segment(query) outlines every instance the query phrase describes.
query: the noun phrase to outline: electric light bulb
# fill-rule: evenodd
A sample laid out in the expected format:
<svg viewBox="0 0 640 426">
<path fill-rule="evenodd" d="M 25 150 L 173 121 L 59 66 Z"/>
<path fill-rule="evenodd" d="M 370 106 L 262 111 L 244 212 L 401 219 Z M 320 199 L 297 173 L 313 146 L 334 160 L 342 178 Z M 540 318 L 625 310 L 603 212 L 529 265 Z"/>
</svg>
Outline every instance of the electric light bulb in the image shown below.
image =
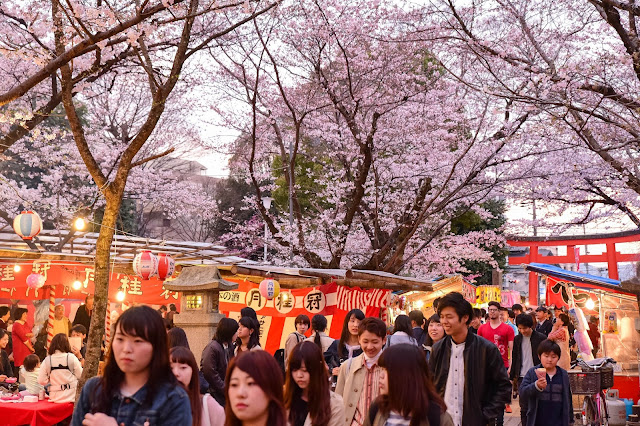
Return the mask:
<svg viewBox="0 0 640 426">
<path fill-rule="evenodd" d="M 74 226 L 76 230 L 82 230 L 85 228 L 86 224 L 85 220 L 82 218 L 77 218 L 74 222 Z"/>
<path fill-rule="evenodd" d="M 424 302 L 420 300 L 416 302 L 416 306 L 419 310 L 420 309 L 424 306 Z"/>
<path fill-rule="evenodd" d="M 124 291 L 121 290 L 117 292 L 116 296 L 116 300 L 119 302 L 123 302 L 125 298 L 125 294 Z"/>
<path fill-rule="evenodd" d="M 594 300 L 590 299 L 586 301 L 586 308 L 590 310 L 593 310 L 595 306 Z"/>
<path fill-rule="evenodd" d="M 75 290 L 79 290 L 82 286 L 82 282 L 78 280 L 75 280 L 72 285 L 73 289 Z"/>
<path fill-rule="evenodd" d="M 14 268 L 14 272 L 20 272 L 21 268 L 21 266 L 17 264 L 15 264 L 13 270 Z"/>
</svg>

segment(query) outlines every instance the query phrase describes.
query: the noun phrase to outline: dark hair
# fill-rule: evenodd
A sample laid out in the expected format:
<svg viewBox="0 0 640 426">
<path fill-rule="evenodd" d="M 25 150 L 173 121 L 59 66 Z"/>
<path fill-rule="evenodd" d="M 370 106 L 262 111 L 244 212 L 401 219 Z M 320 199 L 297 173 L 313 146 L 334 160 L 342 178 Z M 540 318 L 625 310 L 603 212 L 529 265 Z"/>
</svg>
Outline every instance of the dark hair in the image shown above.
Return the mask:
<svg viewBox="0 0 640 426">
<path fill-rule="evenodd" d="M 311 329 L 315 332 L 314 343 L 318 345 L 322 349 L 320 333 L 325 331 L 327 327 L 327 320 L 325 316 L 320 314 L 317 314 L 312 317 L 311 324 Z"/>
<path fill-rule="evenodd" d="M 29 311 L 25 308 L 17 307 L 19 308 L 16 308 L 13 314 L 13 318 L 15 322 L 16 321 L 20 320 L 23 315 L 23 314 L 28 312 Z"/>
<path fill-rule="evenodd" d="M 512 310 L 520 310 L 522 313 L 523 309 L 522 305 L 518 304 L 515 304 L 512 306 Z"/>
<path fill-rule="evenodd" d="M 159 310 L 162 311 L 162 310 L 167 311 L 167 306 L 163 304 L 163 305 L 160 306 Z"/>
<path fill-rule="evenodd" d="M 202 418 L 202 398 L 200 394 L 199 377 L 199 367 L 193 354 L 186 346 L 176 346 L 170 349 L 170 361 L 174 363 L 185 364 L 190 366 L 192 370 L 191 379 L 188 386 L 184 388 L 189 396 L 190 401 L 193 425 L 200 425 Z"/>
<path fill-rule="evenodd" d="M 539 357 L 540 356 L 544 353 L 554 353 L 559 357 L 561 357 L 561 349 L 559 345 L 555 342 L 548 339 L 547 339 L 539 343 L 537 352 Z"/>
<path fill-rule="evenodd" d="M 386 337 L 386 326 L 384 322 L 378 318 L 368 317 L 361 321 L 359 328 L 359 337 L 366 331 L 374 334 L 383 339 Z"/>
<path fill-rule="evenodd" d="M 508 310 L 509 319 L 510 318 L 516 319 L 515 318 L 515 314 L 512 310 Z"/>
<path fill-rule="evenodd" d="M 4 337 L 5 334 L 7 334 L 9 333 L 5 330 L 0 328 L 0 339 Z"/>
<path fill-rule="evenodd" d="M 414 345 L 404 344 L 398 344 L 384 350 L 379 360 L 379 366 L 387 370 L 388 394 L 379 397 L 379 410 L 386 414 L 394 411 L 406 418 L 411 418 L 410 425 L 415 426 L 419 425 L 426 419 L 429 412 L 429 404 L 434 403 L 440 406 L 440 413 L 446 412 L 446 404 L 435 388 L 423 351 Z"/>
<path fill-rule="evenodd" d="M 257 314 L 255 310 L 253 308 L 249 307 L 245 307 L 240 310 L 241 317 L 247 317 L 255 319 L 257 322 Z"/>
<path fill-rule="evenodd" d="M 101 378 L 102 392 L 97 394 L 94 412 L 110 413 L 113 395 L 118 393 L 124 378 L 124 373 L 117 364 L 112 348 L 113 342 L 117 337 L 118 332 L 128 336 L 137 336 L 150 343 L 153 348 L 153 353 L 149 368 L 151 373 L 147 382 L 147 394 L 143 404 L 150 407 L 160 386 L 164 383 L 176 384 L 176 380 L 170 368 L 168 342 L 163 319 L 157 311 L 147 305 L 140 305 L 128 309 L 121 314 L 114 325 L 115 332 L 109 349 L 107 353 L 104 372 Z"/>
<path fill-rule="evenodd" d="M 437 311 L 441 298 L 442 297 L 438 297 L 434 299 L 432 303 L 432 308 L 433 306 L 434 311 Z"/>
<path fill-rule="evenodd" d="M 229 364 L 226 375 L 225 397 L 226 401 L 230 401 L 229 396 L 230 380 L 235 369 L 237 368 L 249 375 L 262 390 L 269 400 L 267 424 L 275 426 L 286 426 L 287 422 L 286 418 L 286 414 L 283 403 L 283 376 L 280 368 L 274 357 L 267 352 L 262 350 L 248 351 L 237 356 L 232 359 Z M 229 402 L 225 407 L 225 426 L 241 426 L 242 422 L 237 418 Z"/>
<path fill-rule="evenodd" d="M 523 314 L 519 314 L 516 318 L 516 326 L 518 326 L 522 325 L 523 327 L 532 328 L 534 323 L 533 319 L 530 314 L 521 313 Z"/>
<path fill-rule="evenodd" d="M 502 308 L 499 302 L 495 301 L 490 301 L 488 304 L 488 308 L 489 306 L 493 306 L 495 307 L 499 310 L 503 309 Z"/>
<path fill-rule="evenodd" d="M 85 335 L 87 334 L 87 331 L 85 326 L 81 324 L 77 324 L 71 328 L 70 332 L 76 332 Z"/>
<path fill-rule="evenodd" d="M 4 357 L 0 356 L 0 366 L 4 372 L 5 371 L 6 371 L 10 365 L 10 363 L 8 359 L 8 357 Z M 0 328 L 0 339 L 4 338 L 4 336 L 10 334 L 5 330 Z M 3 350 L 5 349 L 0 349 L 0 354 L 5 351 Z M 5 358 L 8 365 L 5 365 L 4 362 Z"/>
<path fill-rule="evenodd" d="M 486 317 L 487 313 L 486 309 L 484 308 L 480 308 L 481 312 L 482 318 Z"/>
<path fill-rule="evenodd" d="M 167 334 L 168 342 L 168 347 L 171 349 L 177 347 L 185 347 L 190 350 L 190 348 L 187 337 L 185 331 L 179 327 L 175 327 L 168 330 Z"/>
<path fill-rule="evenodd" d="M 425 320 L 423 312 L 419 310 L 414 310 L 410 312 L 409 313 L 409 317 L 411 321 L 415 322 L 417 326 L 421 326 L 424 324 Z"/>
<path fill-rule="evenodd" d="M 571 323 L 570 317 L 566 314 L 565 313 L 561 313 L 559 316 L 559 318 L 563 323 L 564 326 L 569 326 Z"/>
<path fill-rule="evenodd" d="M 309 328 L 310 326 L 310 320 L 308 316 L 304 314 L 299 314 L 295 319 L 294 324 L 296 324 L 296 325 L 300 323 L 307 325 Z"/>
<path fill-rule="evenodd" d="M 413 337 L 412 331 L 411 322 L 410 318 L 406 315 L 398 315 L 395 320 L 394 325 L 393 332 L 404 332 Z"/>
<path fill-rule="evenodd" d="M 169 305 L 170 312 L 171 311 L 177 311 L 177 309 L 176 305 L 172 303 L 172 304 Z"/>
<path fill-rule="evenodd" d="M 346 349 L 346 343 L 348 342 L 350 334 L 348 327 L 349 322 L 353 316 L 361 322 L 365 317 L 364 313 L 359 309 L 351 309 L 347 314 L 344 320 L 340 339 L 338 345 L 337 352 L 338 350 L 338 356 L 341 357 L 345 356 L 344 350 Z"/>
<path fill-rule="evenodd" d="M 451 292 L 442 297 L 440 304 L 438 308 L 438 315 L 441 315 L 442 310 L 448 307 L 453 308 L 457 315 L 460 321 L 465 315 L 467 316 L 466 325 L 470 325 L 469 324 L 473 315 L 473 309 L 471 305 L 460 293 L 456 292 Z"/>
<path fill-rule="evenodd" d="M 308 388 L 308 412 L 313 426 L 326 426 L 331 419 L 330 390 L 327 371 L 322 350 L 317 345 L 307 341 L 301 341 L 293 348 L 289 356 L 284 395 L 285 407 L 289 412 L 289 424 L 296 424 L 296 418 L 301 414 L 302 396 L 303 391 L 296 383 L 292 376 L 295 371 L 301 369 L 303 363 L 310 376 Z"/>
<path fill-rule="evenodd" d="M 234 334 L 238 331 L 238 322 L 233 319 L 224 317 L 226 318 L 222 318 L 218 324 L 213 340 L 215 340 L 222 345 L 223 343 L 231 344 Z"/>
<path fill-rule="evenodd" d="M 251 317 L 242 317 L 238 323 L 251 330 L 254 330 L 250 334 L 247 349 L 250 349 L 254 347 L 259 346 L 259 323 Z M 241 347 L 242 342 L 239 336 L 236 341 L 238 347 Z"/>
<path fill-rule="evenodd" d="M 508 314 L 509 310 L 509 309 L 505 307 L 501 307 L 498 309 L 502 312 L 507 312 Z"/>
<path fill-rule="evenodd" d="M 424 330 L 425 336 L 425 340 L 424 345 L 427 346 L 433 346 L 434 343 L 433 340 L 429 334 L 428 331 L 429 326 L 431 322 L 435 322 L 440 323 L 440 318 L 437 314 L 433 314 L 425 323 Z"/>
<path fill-rule="evenodd" d="M 0 306 L 0 317 L 5 316 L 10 310 L 11 309 L 7 306 Z"/>
<path fill-rule="evenodd" d="M 37 365 L 40 361 L 39 357 L 35 354 L 30 354 L 25 357 L 23 361 L 23 365 L 26 371 L 29 372 L 33 372 Z"/>
<path fill-rule="evenodd" d="M 47 353 L 52 356 L 57 350 L 64 353 L 71 353 L 71 347 L 67 335 L 63 333 L 60 333 L 55 335 L 52 339 Z"/>
<path fill-rule="evenodd" d="M 481 310 L 478 308 L 473 308 L 473 318 L 482 318 L 483 315 Z"/>
</svg>

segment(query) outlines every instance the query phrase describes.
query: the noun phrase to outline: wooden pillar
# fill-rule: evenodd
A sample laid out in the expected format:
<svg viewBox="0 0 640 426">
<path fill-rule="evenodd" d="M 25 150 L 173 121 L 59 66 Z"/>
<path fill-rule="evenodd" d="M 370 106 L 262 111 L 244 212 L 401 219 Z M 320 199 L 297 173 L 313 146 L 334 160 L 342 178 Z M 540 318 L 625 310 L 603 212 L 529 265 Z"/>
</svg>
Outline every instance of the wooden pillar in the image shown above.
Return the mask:
<svg viewBox="0 0 640 426">
<path fill-rule="evenodd" d="M 529 305 L 539 305 L 538 296 L 539 291 L 538 284 L 538 274 L 530 271 L 529 274 Z M 530 254 L 529 255 L 529 263 L 537 262 L 538 258 L 538 245 L 533 245 L 529 247 Z"/>
<path fill-rule="evenodd" d="M 608 272 L 609 278 L 619 280 L 619 277 L 617 261 L 617 255 L 616 251 L 615 242 L 611 242 L 606 244 L 607 253 L 606 251 L 607 258 Z"/>
</svg>

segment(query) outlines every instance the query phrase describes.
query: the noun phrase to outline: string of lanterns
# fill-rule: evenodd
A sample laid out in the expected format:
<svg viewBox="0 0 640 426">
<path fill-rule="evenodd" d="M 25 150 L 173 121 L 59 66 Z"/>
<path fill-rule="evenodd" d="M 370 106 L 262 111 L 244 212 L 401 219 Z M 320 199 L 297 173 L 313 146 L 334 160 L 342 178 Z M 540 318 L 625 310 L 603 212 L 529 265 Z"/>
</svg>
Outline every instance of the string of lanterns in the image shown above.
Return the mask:
<svg viewBox="0 0 640 426">
<path fill-rule="evenodd" d="M 156 276 L 163 281 L 172 276 L 175 270 L 175 261 L 169 254 L 160 252 L 156 257 L 150 250 L 143 250 L 135 256 L 133 262 L 133 269 L 135 273 L 143 279 L 147 280 L 154 276 Z"/>
</svg>

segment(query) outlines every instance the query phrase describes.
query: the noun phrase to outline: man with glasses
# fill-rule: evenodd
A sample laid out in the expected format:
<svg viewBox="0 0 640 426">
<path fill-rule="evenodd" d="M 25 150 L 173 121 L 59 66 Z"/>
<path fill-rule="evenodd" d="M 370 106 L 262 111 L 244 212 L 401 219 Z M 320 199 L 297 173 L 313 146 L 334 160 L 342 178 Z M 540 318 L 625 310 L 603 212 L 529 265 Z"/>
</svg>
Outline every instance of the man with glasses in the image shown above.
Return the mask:
<svg viewBox="0 0 640 426">
<path fill-rule="evenodd" d="M 508 325 L 501 321 L 500 304 L 495 301 L 490 301 L 487 309 L 489 317 L 489 322 L 482 325 L 478 331 L 478 335 L 494 343 L 501 354 L 506 372 L 510 368 L 511 355 L 515 334 L 513 329 Z M 496 426 L 502 426 L 504 423 L 504 412 L 501 412 L 496 420 Z M 509 414 L 511 409 L 508 403 L 505 408 Z"/>
</svg>

